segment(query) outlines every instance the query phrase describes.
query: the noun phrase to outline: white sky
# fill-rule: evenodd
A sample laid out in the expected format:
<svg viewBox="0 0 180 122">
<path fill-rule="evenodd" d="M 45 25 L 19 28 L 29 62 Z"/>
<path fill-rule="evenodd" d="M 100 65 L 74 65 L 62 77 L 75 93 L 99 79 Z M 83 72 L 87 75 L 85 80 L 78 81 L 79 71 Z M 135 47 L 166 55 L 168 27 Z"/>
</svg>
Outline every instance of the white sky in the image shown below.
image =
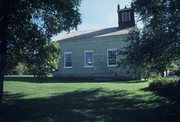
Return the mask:
<svg viewBox="0 0 180 122">
<path fill-rule="evenodd" d="M 118 27 L 118 23 L 117 6 L 119 3 L 120 7 L 120 8 L 124 8 L 126 6 L 130 6 L 131 0 L 82 0 L 81 7 L 80 5 L 80 10 L 82 22 L 82 24 L 78 26 L 78 30 L 77 31 L 91 30 L 105 28 L 114 27 Z M 51 39 L 56 40 L 56 38 L 64 34 L 66 34 L 66 32 L 62 32 L 56 36 L 55 36 Z M 139 27 L 142 27 L 142 25 L 141 23 L 137 23 L 138 28 Z"/>
</svg>

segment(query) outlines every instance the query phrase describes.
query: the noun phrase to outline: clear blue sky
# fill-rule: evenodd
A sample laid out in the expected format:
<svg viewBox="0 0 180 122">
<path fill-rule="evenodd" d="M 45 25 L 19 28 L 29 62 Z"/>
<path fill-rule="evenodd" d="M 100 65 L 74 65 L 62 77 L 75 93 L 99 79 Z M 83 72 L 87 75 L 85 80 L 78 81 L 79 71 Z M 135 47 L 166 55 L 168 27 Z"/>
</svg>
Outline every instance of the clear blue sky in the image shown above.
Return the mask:
<svg viewBox="0 0 180 122">
<path fill-rule="evenodd" d="M 80 25 L 78 30 L 87 30 L 103 28 L 113 27 L 117 27 L 118 25 L 117 7 L 118 3 L 119 3 L 121 8 L 124 8 L 126 4 L 127 5 L 130 5 L 131 0 L 83 0 L 81 4 L 80 11 L 80 12 L 82 15 L 82 24 Z"/>
<path fill-rule="evenodd" d="M 78 31 L 90 30 L 97 29 L 113 27 L 118 27 L 118 22 L 117 7 L 118 3 L 122 9 L 123 8 L 124 8 L 126 4 L 126 6 L 130 6 L 131 0 L 82 0 L 80 8 L 81 17 L 82 21 L 82 24 L 78 26 Z M 57 38 L 56 37 L 60 36 L 63 34 L 65 34 L 65 32 L 61 32 L 63 33 L 56 35 L 58 36 L 53 37 L 53 40 Z M 137 25 L 141 26 L 140 24 Z"/>
</svg>

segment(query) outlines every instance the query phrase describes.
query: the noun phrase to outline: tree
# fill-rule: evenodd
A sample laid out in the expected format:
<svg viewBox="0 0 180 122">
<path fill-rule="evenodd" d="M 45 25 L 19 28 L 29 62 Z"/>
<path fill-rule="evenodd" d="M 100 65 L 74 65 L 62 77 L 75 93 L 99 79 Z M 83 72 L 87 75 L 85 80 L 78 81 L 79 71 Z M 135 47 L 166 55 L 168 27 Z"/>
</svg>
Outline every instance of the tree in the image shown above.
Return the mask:
<svg viewBox="0 0 180 122">
<path fill-rule="evenodd" d="M 22 64 L 20 61 L 17 65 L 16 67 L 15 65 L 15 68 L 11 70 L 13 74 L 22 75 L 27 71 L 27 69 L 26 65 L 22 62 Z"/>
<path fill-rule="evenodd" d="M 48 45 L 44 46 L 44 48 L 40 49 L 38 53 L 37 51 L 31 58 L 32 59 L 26 58 L 30 60 L 27 61 L 28 68 L 29 66 L 29 71 L 34 75 L 40 77 L 48 76 L 51 73 L 57 70 L 58 66 L 59 58 L 59 51 L 60 53 L 59 44 L 57 42 L 53 42 Z"/>
<path fill-rule="evenodd" d="M 77 28 L 77 25 L 81 23 L 80 15 L 78 7 L 79 7 L 81 0 L 23 0 L 0 0 L 0 101 L 2 100 L 3 86 L 5 68 L 8 62 L 12 62 L 16 64 L 19 62 L 26 62 L 32 68 L 38 69 L 38 71 L 34 73 L 38 75 L 43 75 L 39 71 L 41 70 L 46 74 L 54 68 L 53 64 L 58 56 L 53 51 L 59 50 L 56 45 L 51 43 L 51 37 L 56 34 L 64 30 L 67 31 L 70 29 Z M 50 57 L 50 60 L 46 59 Z"/>
<path fill-rule="evenodd" d="M 139 65 L 141 71 L 145 70 L 157 72 L 162 72 L 167 69 L 168 66 L 174 61 L 180 58 L 180 42 L 179 38 L 180 34 L 179 32 L 180 28 L 180 21 L 179 10 L 180 2 L 177 0 L 150 0 L 146 1 L 142 0 L 133 0 L 132 7 L 134 8 L 135 12 L 137 12 L 144 24 L 144 29 L 133 32 L 129 39 L 130 43 L 130 45 L 126 48 L 127 50 L 125 52 L 127 56 L 127 63 L 135 63 Z"/>
</svg>

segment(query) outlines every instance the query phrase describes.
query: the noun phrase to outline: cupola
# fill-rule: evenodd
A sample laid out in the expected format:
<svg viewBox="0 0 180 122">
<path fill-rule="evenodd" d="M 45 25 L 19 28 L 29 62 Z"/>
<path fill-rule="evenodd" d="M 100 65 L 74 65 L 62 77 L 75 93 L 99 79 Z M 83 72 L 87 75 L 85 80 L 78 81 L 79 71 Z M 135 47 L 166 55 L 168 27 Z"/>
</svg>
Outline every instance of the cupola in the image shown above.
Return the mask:
<svg viewBox="0 0 180 122">
<path fill-rule="evenodd" d="M 118 24 L 120 29 L 126 28 L 133 27 L 135 26 L 134 11 L 134 9 L 132 8 L 127 8 L 126 6 L 122 9 L 120 9 L 120 5 L 118 4 L 117 8 L 118 16 Z"/>
</svg>

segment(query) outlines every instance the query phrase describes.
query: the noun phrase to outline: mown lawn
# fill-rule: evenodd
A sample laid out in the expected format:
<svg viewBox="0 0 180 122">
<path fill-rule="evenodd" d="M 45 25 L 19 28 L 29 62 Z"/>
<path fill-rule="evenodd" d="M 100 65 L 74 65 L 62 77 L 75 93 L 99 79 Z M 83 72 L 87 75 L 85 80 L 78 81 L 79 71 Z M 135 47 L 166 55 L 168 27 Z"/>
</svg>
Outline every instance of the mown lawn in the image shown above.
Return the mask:
<svg viewBox="0 0 180 122">
<path fill-rule="evenodd" d="M 142 81 L 119 81 L 113 82 L 93 81 L 87 80 L 78 82 L 77 80 L 63 80 L 53 79 L 49 78 L 43 82 L 39 82 L 39 80 L 33 77 L 25 78 L 17 77 L 13 79 L 6 78 L 5 86 L 4 91 L 4 100 L 2 104 L 0 104 L 0 121 L 7 122 L 80 122 L 84 121 L 89 122 L 152 122 L 180 122 L 180 104 L 176 101 L 169 100 L 168 98 L 162 97 L 145 90 L 148 86 L 150 82 Z"/>
</svg>

